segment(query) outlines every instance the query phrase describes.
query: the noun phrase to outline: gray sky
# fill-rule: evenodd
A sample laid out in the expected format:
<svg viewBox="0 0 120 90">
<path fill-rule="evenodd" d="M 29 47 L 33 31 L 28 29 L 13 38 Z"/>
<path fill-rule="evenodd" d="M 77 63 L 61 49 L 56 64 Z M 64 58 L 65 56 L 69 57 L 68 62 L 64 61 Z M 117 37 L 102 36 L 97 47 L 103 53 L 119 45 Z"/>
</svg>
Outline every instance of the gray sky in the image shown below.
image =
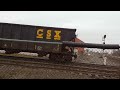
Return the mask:
<svg viewBox="0 0 120 90">
<path fill-rule="evenodd" d="M 12 23 L 25 24 L 36 25 L 45 26 L 58 27 L 69 28 L 73 28 L 77 29 L 78 38 L 79 38 L 85 42 L 88 43 L 102 43 L 102 38 L 105 33 L 107 35 L 106 42 L 107 43 L 109 43 L 120 44 L 120 11 L 0 11 L 0 22 Z"/>
</svg>

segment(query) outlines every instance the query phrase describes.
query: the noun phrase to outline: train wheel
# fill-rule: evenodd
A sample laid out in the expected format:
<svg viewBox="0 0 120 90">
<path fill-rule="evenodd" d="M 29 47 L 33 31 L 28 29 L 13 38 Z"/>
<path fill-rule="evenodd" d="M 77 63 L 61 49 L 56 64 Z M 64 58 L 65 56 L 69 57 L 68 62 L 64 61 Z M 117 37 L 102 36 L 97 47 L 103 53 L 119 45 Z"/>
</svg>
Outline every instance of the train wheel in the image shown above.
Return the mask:
<svg viewBox="0 0 120 90">
<path fill-rule="evenodd" d="M 63 60 L 63 56 L 60 54 L 51 54 L 50 53 L 49 58 L 51 61 L 54 61 L 57 62 L 55 61 L 60 62 Z"/>
<path fill-rule="evenodd" d="M 19 53 L 19 51 L 13 50 L 5 50 L 5 54 L 10 54 Z"/>
<path fill-rule="evenodd" d="M 47 53 L 38 53 L 38 57 L 42 57 L 47 55 Z"/>
<path fill-rule="evenodd" d="M 68 55 L 56 54 L 50 54 L 49 59 L 53 61 L 64 62 L 72 62 L 72 56 Z"/>
<path fill-rule="evenodd" d="M 5 50 L 5 54 L 13 54 L 13 52 L 8 50 Z"/>
<path fill-rule="evenodd" d="M 68 55 L 64 56 L 64 62 L 72 62 L 72 56 L 68 56 L 70 55 L 66 56 Z"/>
<path fill-rule="evenodd" d="M 50 60 L 53 60 L 54 59 L 54 55 L 52 54 L 50 54 L 49 57 Z"/>
</svg>

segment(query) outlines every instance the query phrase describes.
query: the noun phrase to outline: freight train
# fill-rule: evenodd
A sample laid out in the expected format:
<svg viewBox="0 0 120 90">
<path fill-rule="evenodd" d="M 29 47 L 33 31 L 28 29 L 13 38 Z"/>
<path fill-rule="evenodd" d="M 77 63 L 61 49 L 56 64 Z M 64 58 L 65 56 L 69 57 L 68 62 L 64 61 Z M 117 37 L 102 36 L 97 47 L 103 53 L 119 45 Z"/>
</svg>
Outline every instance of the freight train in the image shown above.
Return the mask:
<svg viewBox="0 0 120 90">
<path fill-rule="evenodd" d="M 45 56 L 49 54 L 49 58 L 55 60 L 55 59 L 60 60 L 58 59 L 65 61 L 72 61 L 72 57 L 76 57 L 76 54 L 74 52 L 74 47 L 68 47 L 63 45 L 62 42 L 63 41 L 70 41 L 74 42 L 76 37 L 75 33 L 76 31 L 76 29 L 61 28 L 51 27 L 40 26 L 26 25 L 21 24 L 5 23 L 0 23 L 0 50 L 5 50 L 6 52 L 4 53 L 9 54 L 10 54 L 22 52 L 27 52 L 38 53 L 39 58 L 40 57 Z"/>
<path fill-rule="evenodd" d="M 119 49 L 120 47 L 118 44 L 112 45 L 99 44 L 85 43 L 75 43 L 76 34 L 76 29 L 63 28 L 51 27 L 40 26 L 28 25 L 19 24 L 7 23 L 0 23 L 0 50 L 5 50 L 6 52 L 4 53 L 8 54 L 12 54 L 14 53 L 25 52 L 38 53 L 39 58 L 40 57 L 44 56 L 49 55 L 49 59 L 52 60 L 58 60 L 67 62 L 71 62 L 72 61 L 72 57 L 77 57 L 76 53 L 74 51 L 75 47 L 90 48 L 110 49 Z"/>
</svg>

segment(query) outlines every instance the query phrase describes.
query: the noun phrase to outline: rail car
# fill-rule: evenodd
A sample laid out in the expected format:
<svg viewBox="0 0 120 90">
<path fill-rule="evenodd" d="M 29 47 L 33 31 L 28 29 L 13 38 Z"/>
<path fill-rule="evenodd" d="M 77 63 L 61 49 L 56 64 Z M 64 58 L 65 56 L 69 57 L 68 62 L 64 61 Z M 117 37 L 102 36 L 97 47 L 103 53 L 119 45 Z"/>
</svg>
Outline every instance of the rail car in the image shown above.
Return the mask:
<svg viewBox="0 0 120 90">
<path fill-rule="evenodd" d="M 0 50 L 5 50 L 6 52 L 6 54 L 10 54 L 22 52 L 27 52 L 38 53 L 39 58 L 40 57 L 45 56 L 48 54 L 49 54 L 49 58 L 55 60 L 62 60 L 67 62 L 68 61 L 72 61 L 72 57 L 76 57 L 76 54 L 74 52 L 74 47 L 68 47 L 62 44 L 63 41 L 70 41 L 74 42 L 75 37 L 76 39 L 76 33 L 75 35 L 76 29 L 63 28 L 51 27 L 40 26 L 28 25 L 19 24 L 7 23 L 0 23 Z"/>
<path fill-rule="evenodd" d="M 76 29 L 63 28 L 51 27 L 40 26 L 28 25 L 19 24 L 5 23 L 0 23 L 0 50 L 5 50 L 6 52 L 4 53 L 8 54 L 12 54 L 14 53 L 25 52 L 38 53 L 39 58 L 40 57 L 45 56 L 49 54 L 49 59 L 54 60 L 69 62 L 73 61 L 72 60 L 72 57 L 77 57 L 76 53 L 74 51 L 75 47 L 90 48 L 108 49 L 119 49 L 120 47 L 120 45 L 118 44 L 102 44 L 84 43 L 77 43 L 75 42 L 76 34 Z"/>
</svg>

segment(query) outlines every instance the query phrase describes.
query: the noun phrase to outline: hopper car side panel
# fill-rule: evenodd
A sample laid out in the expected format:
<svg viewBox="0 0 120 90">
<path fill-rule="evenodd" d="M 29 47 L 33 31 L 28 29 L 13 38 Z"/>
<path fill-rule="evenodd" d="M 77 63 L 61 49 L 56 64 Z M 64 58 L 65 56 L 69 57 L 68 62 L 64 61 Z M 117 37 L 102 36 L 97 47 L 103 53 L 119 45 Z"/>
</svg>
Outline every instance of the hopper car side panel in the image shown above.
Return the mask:
<svg viewBox="0 0 120 90">
<path fill-rule="evenodd" d="M 12 25 L 11 29 L 12 27 L 11 38 L 9 39 L 20 39 L 21 27 L 20 25 Z"/>
<path fill-rule="evenodd" d="M 15 39 L 26 40 L 41 41 L 57 42 L 65 41 L 69 41 L 76 37 L 75 35 L 76 29 L 72 29 L 60 28 L 52 27 L 36 26 L 28 25 L 12 24 L 4 23 L 0 23 L 0 38 Z"/>
<path fill-rule="evenodd" d="M 35 41 L 36 37 L 35 39 L 36 33 L 36 27 L 26 26 L 21 26 L 21 32 L 20 36 L 21 38 L 19 39 L 24 40 L 30 40 Z"/>
<path fill-rule="evenodd" d="M 12 33 L 11 29 L 11 25 L 9 24 L 3 24 L 2 27 L 2 33 L 1 37 L 4 38 L 8 39 L 11 38 L 11 31 Z"/>
<path fill-rule="evenodd" d="M 21 51 L 32 52 L 39 52 L 56 53 L 63 53 L 62 46 L 59 42 L 66 41 L 70 41 L 76 37 L 75 33 L 76 31 L 76 29 L 70 29 L 62 28 L 50 27 L 38 26 L 26 25 L 14 24 L 4 23 L 0 23 L 0 49 L 9 50 L 17 50 L 21 52 Z M 10 40 L 5 40 L 8 39 Z M 42 43 L 45 42 L 47 43 Z M 35 42 L 36 41 L 38 42 Z M 48 43 L 49 42 L 51 43 Z M 54 43 L 55 42 L 57 43 Z"/>
<path fill-rule="evenodd" d="M 22 40 L 18 40 L 8 39 L 4 39 L 0 38 L 0 44 L 1 42 L 0 49 L 4 49 L 15 50 L 22 51 L 37 52 L 47 52 L 51 53 L 49 52 L 57 53 L 61 52 L 62 45 L 60 44 L 62 43 L 58 43 L 48 42 L 50 43 L 44 42 L 34 41 Z"/>
</svg>

